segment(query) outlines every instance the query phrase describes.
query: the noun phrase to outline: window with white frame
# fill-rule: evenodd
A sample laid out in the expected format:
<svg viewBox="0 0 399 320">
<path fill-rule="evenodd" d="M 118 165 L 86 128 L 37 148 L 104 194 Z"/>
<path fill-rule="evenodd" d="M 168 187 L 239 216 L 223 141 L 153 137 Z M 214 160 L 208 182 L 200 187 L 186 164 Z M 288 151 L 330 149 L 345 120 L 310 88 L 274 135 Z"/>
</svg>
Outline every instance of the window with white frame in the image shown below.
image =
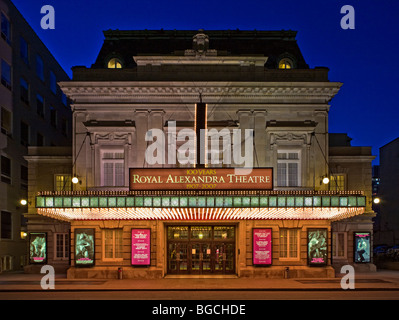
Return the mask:
<svg viewBox="0 0 399 320">
<path fill-rule="evenodd" d="M 55 236 L 55 260 L 68 260 L 69 258 L 69 234 L 67 233 L 56 233 Z"/>
<path fill-rule="evenodd" d="M 301 185 L 301 158 L 300 160 L 301 155 L 300 151 L 296 150 L 280 150 L 277 154 L 277 187 L 297 187 Z"/>
<path fill-rule="evenodd" d="M 333 232 L 332 235 L 332 252 L 333 258 L 337 259 L 341 259 L 346 258 L 347 244 L 347 233 L 345 232 Z"/>
<path fill-rule="evenodd" d="M 101 175 L 102 186 L 124 186 L 125 184 L 124 178 L 125 174 L 124 165 L 124 150 L 103 150 L 101 153 L 101 158 L 102 166 L 101 170 L 102 176 Z"/>
<path fill-rule="evenodd" d="M 123 260 L 123 229 L 119 228 L 120 229 L 103 229 L 103 239 L 102 243 L 103 243 L 102 249 L 103 253 L 103 261 L 119 261 Z"/>
<path fill-rule="evenodd" d="M 285 229 L 280 229 L 280 259 L 294 260 L 298 260 L 299 258 L 299 236 L 300 232 L 299 229 L 293 229 L 283 228 Z"/>
</svg>

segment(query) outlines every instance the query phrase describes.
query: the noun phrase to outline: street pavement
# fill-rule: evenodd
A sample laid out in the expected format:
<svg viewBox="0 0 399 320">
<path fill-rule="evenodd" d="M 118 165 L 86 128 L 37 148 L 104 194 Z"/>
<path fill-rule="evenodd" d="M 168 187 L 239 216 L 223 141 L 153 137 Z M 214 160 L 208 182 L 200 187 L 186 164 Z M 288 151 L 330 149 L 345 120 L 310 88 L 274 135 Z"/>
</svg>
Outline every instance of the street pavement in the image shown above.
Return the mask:
<svg viewBox="0 0 399 320">
<path fill-rule="evenodd" d="M 341 285 L 341 279 L 345 274 L 337 274 L 335 278 L 306 278 L 284 279 L 252 278 L 199 278 L 172 278 L 166 277 L 162 279 L 151 280 L 143 279 L 68 279 L 65 274 L 56 274 L 54 290 L 63 291 L 176 291 L 278 291 L 284 290 L 289 291 L 303 290 L 306 291 L 331 291 L 344 289 Z M 354 290 L 365 291 L 399 291 L 399 271 L 393 270 L 378 270 L 377 272 L 363 273 L 357 272 L 355 275 Z M 2 273 L 0 276 L 0 292 L 24 291 L 28 292 L 43 291 L 41 284 L 41 280 L 45 281 L 44 274 Z M 347 286 L 350 282 L 345 280 L 344 282 Z"/>
</svg>

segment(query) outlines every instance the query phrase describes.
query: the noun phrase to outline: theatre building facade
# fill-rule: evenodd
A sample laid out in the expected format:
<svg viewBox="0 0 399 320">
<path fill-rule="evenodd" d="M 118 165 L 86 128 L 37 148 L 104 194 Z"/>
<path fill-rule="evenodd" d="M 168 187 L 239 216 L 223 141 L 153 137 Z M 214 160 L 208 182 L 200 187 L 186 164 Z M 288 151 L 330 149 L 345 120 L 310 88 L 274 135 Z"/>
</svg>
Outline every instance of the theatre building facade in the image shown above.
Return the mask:
<svg viewBox="0 0 399 320">
<path fill-rule="evenodd" d="M 299 50 L 293 31 L 165 31 L 109 31 L 95 62 L 91 67 L 73 67 L 73 80 L 59 83 L 62 90 L 72 100 L 73 122 L 73 148 L 31 147 L 26 158 L 29 164 L 29 197 L 28 220 L 30 264 L 25 272 L 37 272 L 44 263 L 67 272 L 68 278 L 138 278 L 235 276 L 240 277 L 334 277 L 342 265 L 352 265 L 357 270 L 375 270 L 372 258 L 371 162 L 373 158 L 370 147 L 353 147 L 347 135 L 328 133 L 328 120 L 331 101 L 343 84 L 328 80 L 328 69 L 323 67 L 310 68 Z"/>
</svg>

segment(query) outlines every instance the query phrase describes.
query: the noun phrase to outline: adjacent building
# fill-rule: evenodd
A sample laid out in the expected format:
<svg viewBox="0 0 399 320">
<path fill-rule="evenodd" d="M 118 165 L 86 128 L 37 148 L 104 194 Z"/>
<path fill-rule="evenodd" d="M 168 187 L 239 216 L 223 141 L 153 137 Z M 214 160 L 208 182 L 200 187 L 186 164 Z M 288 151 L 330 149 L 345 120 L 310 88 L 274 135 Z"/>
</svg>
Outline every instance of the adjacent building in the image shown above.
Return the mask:
<svg viewBox="0 0 399 320">
<path fill-rule="evenodd" d="M 30 238 L 30 273 L 46 263 L 65 270 L 69 278 L 116 278 L 122 271 L 124 278 L 156 278 L 182 276 L 295 277 L 334 277 L 343 264 L 352 264 L 359 270 L 375 270 L 372 257 L 372 220 L 374 213 L 371 207 L 371 147 L 352 147 L 346 134 L 330 135 L 328 126 L 331 101 L 343 84 L 330 81 L 326 67 L 310 68 L 301 54 L 294 31 L 190 30 L 108 30 L 98 57 L 91 67 L 74 66 L 72 81 L 61 81 L 59 85 L 72 102 L 72 149 L 31 147 L 27 158 L 30 172 L 29 191 L 28 230 Z M 65 182 L 73 175 L 76 184 L 57 185 L 54 177 L 59 174 Z"/>
<path fill-rule="evenodd" d="M 379 184 L 378 195 L 380 202 L 374 206 L 379 208 L 376 222 L 375 231 L 376 244 L 381 245 L 393 246 L 399 243 L 398 197 L 397 196 L 399 192 L 399 160 L 399 139 L 398 137 L 380 148 L 380 162 L 378 174 Z"/>
<path fill-rule="evenodd" d="M 0 2 L 1 28 L 0 50 L 1 70 L 0 98 L 1 120 L 0 147 L 1 161 L 0 202 L 0 271 L 20 270 L 24 266 L 28 264 L 27 227 L 23 214 L 27 212 L 27 207 L 21 204 L 22 199 L 27 200 L 28 182 L 29 177 L 28 164 L 24 157 L 28 152 L 28 146 L 50 146 L 63 145 L 70 146 L 72 137 L 71 126 L 72 122 L 70 106 L 67 98 L 57 85 L 57 81 L 68 81 L 69 78 L 11 1 L 5 0 Z"/>
</svg>

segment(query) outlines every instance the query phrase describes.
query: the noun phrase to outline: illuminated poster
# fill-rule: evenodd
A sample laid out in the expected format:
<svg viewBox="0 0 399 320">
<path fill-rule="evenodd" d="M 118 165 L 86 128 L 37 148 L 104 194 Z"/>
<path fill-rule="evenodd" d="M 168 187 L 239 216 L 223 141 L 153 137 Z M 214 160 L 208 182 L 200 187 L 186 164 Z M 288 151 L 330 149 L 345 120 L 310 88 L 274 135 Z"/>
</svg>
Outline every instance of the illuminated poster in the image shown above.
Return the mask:
<svg viewBox="0 0 399 320">
<path fill-rule="evenodd" d="M 253 229 L 253 265 L 270 265 L 272 262 L 272 229 Z"/>
<path fill-rule="evenodd" d="M 30 246 L 29 252 L 30 256 L 29 260 L 31 264 L 46 264 L 47 260 L 47 234 L 45 233 L 30 233 L 29 236 L 29 248 Z"/>
<path fill-rule="evenodd" d="M 328 256 L 327 255 L 327 229 L 308 229 L 308 261 L 309 265 L 314 266 L 319 266 L 326 265 Z"/>
<path fill-rule="evenodd" d="M 132 237 L 131 235 L 132 243 L 132 247 L 131 264 L 138 266 L 146 266 L 150 265 L 150 261 L 151 243 L 150 244 L 151 230 L 149 229 L 132 229 Z"/>
<path fill-rule="evenodd" d="M 357 263 L 370 263 L 371 261 L 371 254 L 370 248 L 371 236 L 370 232 L 355 232 L 354 235 L 354 262 Z"/>
<path fill-rule="evenodd" d="M 91 228 L 83 229 L 74 229 L 75 237 L 75 265 L 81 267 L 89 267 L 94 265 L 95 257 L 94 259 L 95 253 L 95 229 Z"/>
</svg>

